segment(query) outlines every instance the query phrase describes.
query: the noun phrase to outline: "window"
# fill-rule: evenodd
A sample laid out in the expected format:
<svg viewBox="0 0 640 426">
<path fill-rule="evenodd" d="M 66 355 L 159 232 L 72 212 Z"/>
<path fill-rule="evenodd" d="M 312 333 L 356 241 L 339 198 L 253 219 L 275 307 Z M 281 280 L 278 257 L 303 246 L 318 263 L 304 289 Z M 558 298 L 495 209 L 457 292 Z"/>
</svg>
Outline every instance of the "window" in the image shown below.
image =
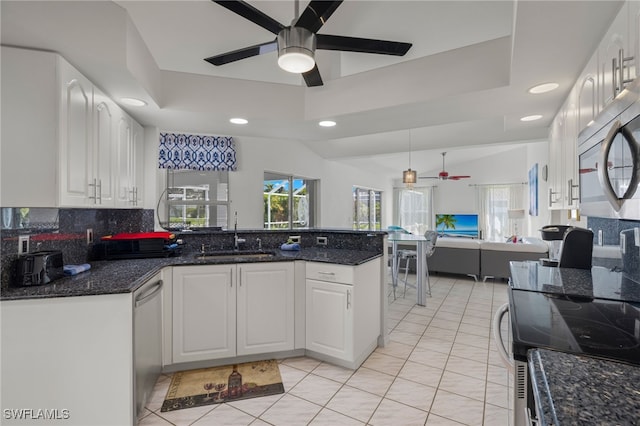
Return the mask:
<svg viewBox="0 0 640 426">
<path fill-rule="evenodd" d="M 523 184 L 517 184 L 509 185 L 478 185 L 479 214 L 480 228 L 482 231 L 482 238 L 487 240 L 502 241 L 511 234 L 512 224 L 513 219 L 509 219 L 508 210 L 521 208 L 523 197 Z"/>
<path fill-rule="evenodd" d="M 274 173 L 265 172 L 264 177 L 263 195 L 264 205 L 264 229 L 292 229 L 309 228 L 315 226 L 316 196 L 318 181 Z"/>
<path fill-rule="evenodd" d="M 363 188 L 353 187 L 354 215 L 353 230 L 381 230 L 381 198 L 382 192 Z"/>
<path fill-rule="evenodd" d="M 201 228 L 216 228 L 227 229 L 229 217 L 228 171 L 167 170 L 167 191 L 168 229 Z"/>
<path fill-rule="evenodd" d="M 404 188 L 396 188 L 394 191 L 395 198 L 394 209 L 394 224 L 416 235 L 423 235 L 427 230 L 434 229 L 432 221 L 433 215 L 433 187 L 424 187 L 418 188 L 416 187 L 412 189 Z"/>
</svg>

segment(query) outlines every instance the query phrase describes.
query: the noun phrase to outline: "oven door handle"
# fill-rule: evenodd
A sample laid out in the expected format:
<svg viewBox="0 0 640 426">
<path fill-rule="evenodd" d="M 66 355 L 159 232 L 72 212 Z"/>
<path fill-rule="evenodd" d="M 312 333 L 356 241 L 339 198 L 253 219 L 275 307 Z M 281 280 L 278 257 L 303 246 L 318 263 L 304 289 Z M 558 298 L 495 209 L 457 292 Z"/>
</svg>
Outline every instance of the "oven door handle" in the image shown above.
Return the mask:
<svg viewBox="0 0 640 426">
<path fill-rule="evenodd" d="M 501 325 L 503 317 L 509 312 L 509 305 L 510 304 L 506 303 L 500 306 L 494 315 L 493 320 L 493 332 L 494 340 L 496 343 L 497 351 L 503 362 L 508 369 L 513 374 L 515 370 L 515 365 L 508 352 L 502 336 L 501 329 Z"/>
</svg>

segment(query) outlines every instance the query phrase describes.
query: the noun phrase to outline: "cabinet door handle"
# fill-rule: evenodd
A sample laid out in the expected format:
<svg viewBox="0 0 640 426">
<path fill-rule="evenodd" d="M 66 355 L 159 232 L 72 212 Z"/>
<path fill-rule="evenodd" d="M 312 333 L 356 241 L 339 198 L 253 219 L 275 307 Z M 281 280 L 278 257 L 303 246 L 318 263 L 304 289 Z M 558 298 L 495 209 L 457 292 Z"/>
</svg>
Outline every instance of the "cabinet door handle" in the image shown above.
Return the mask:
<svg viewBox="0 0 640 426">
<path fill-rule="evenodd" d="M 242 285 L 242 268 L 240 267 L 239 269 L 239 273 L 238 278 L 240 288 Z"/>
<path fill-rule="evenodd" d="M 101 179 L 99 179 L 98 182 L 96 189 L 96 198 L 97 204 L 102 204 L 101 189 Z"/>
<path fill-rule="evenodd" d="M 553 188 L 549 188 L 549 206 L 551 206 L 558 201 L 554 200 L 554 199 L 553 195 L 558 193 L 554 191 L 553 192 Z"/>
<path fill-rule="evenodd" d="M 230 288 L 234 287 L 233 286 L 233 268 L 230 268 Z"/>
<path fill-rule="evenodd" d="M 580 186 L 578 185 L 574 185 L 573 183 L 573 179 L 569 179 L 568 182 L 568 196 L 569 204 L 572 205 L 574 201 L 578 201 L 580 197 L 574 197 L 574 193 L 573 192 L 574 188 L 578 188 Z"/>
<path fill-rule="evenodd" d="M 346 305 L 347 310 L 350 309 L 351 305 L 351 291 L 349 290 L 347 290 L 347 307 Z"/>
<path fill-rule="evenodd" d="M 617 77 L 618 73 L 617 58 L 614 57 L 612 60 L 612 89 L 613 98 L 617 97 L 618 90 Z"/>
</svg>

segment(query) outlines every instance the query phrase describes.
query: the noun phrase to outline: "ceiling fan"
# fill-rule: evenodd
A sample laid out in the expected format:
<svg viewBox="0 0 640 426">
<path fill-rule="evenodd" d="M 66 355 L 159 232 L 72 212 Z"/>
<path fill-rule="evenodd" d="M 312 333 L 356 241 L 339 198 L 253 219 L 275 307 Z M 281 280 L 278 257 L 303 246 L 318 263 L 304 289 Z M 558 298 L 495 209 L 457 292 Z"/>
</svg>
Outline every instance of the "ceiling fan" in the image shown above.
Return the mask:
<svg viewBox="0 0 640 426">
<path fill-rule="evenodd" d="M 442 157 L 443 164 L 442 171 L 436 176 L 418 177 L 421 179 L 429 179 L 452 180 L 458 180 L 466 178 L 471 178 L 471 176 L 465 175 L 458 175 L 450 176 L 448 172 L 446 171 L 445 170 L 445 158 L 446 152 L 442 152 L 441 154 L 443 158 Z"/>
<path fill-rule="evenodd" d="M 332 50 L 402 56 L 411 48 L 412 44 L 408 43 L 322 34 L 316 34 L 341 4 L 343 0 L 333 1 L 310 1 L 308 5 L 298 19 L 298 0 L 295 4 L 295 17 L 290 26 L 284 26 L 270 17 L 244 1 L 212 0 L 216 3 L 260 26 L 278 36 L 274 40 L 206 58 L 205 61 L 218 66 L 255 56 L 271 52 L 278 51 L 278 63 L 282 69 L 292 72 L 301 73 L 308 87 L 322 86 L 323 82 L 314 58 L 315 49 Z M 286 68 L 286 60 L 299 61 L 305 66 L 290 69 Z"/>
</svg>

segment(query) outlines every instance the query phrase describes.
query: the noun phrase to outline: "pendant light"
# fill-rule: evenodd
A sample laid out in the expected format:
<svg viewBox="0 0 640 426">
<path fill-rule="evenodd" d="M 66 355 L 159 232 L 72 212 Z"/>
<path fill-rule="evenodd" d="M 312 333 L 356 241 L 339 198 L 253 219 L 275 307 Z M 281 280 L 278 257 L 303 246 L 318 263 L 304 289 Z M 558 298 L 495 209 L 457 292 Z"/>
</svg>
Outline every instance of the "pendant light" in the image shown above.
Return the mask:
<svg viewBox="0 0 640 426">
<path fill-rule="evenodd" d="M 412 146 L 411 139 L 411 130 L 409 130 L 409 166 L 408 170 L 403 171 L 403 183 L 408 187 L 406 188 L 412 189 L 414 184 L 417 182 L 417 172 L 411 169 L 411 150 Z"/>
</svg>

